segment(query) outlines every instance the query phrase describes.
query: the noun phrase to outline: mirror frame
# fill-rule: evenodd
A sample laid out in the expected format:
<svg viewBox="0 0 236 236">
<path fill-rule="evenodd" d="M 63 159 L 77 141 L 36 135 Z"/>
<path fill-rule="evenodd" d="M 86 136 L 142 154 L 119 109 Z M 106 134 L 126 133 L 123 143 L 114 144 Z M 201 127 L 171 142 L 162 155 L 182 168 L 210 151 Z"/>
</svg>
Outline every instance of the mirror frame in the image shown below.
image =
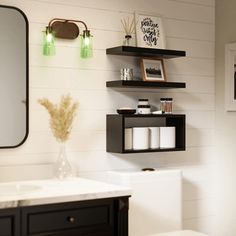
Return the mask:
<svg viewBox="0 0 236 236">
<path fill-rule="evenodd" d="M 25 135 L 21 142 L 15 145 L 11 146 L 0 146 L 0 149 L 6 149 L 15 148 L 21 146 L 26 140 L 28 136 L 29 132 L 29 23 L 27 18 L 24 12 L 20 9 L 14 6 L 2 5 L 0 3 L 0 8 L 4 8 L 11 9 L 18 11 L 23 17 L 25 21 L 26 31 L 26 53 L 26 79 L 26 104 L 25 102 L 26 108 L 26 130 Z"/>
</svg>

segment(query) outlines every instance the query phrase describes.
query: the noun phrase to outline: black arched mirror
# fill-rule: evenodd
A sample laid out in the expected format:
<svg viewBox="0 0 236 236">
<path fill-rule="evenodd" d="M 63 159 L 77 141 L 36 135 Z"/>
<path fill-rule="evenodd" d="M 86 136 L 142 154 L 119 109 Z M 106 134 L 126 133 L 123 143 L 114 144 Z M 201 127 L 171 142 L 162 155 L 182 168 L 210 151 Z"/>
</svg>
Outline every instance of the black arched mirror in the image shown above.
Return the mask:
<svg viewBox="0 0 236 236">
<path fill-rule="evenodd" d="M 28 21 L 26 16 L 20 9 L 13 7 L 0 5 L 0 30 L 1 34 L 0 41 L 0 46 L 1 50 L 0 57 L 0 148 L 14 148 L 24 143 L 28 135 L 28 75 L 29 77 L 28 68 Z"/>
</svg>

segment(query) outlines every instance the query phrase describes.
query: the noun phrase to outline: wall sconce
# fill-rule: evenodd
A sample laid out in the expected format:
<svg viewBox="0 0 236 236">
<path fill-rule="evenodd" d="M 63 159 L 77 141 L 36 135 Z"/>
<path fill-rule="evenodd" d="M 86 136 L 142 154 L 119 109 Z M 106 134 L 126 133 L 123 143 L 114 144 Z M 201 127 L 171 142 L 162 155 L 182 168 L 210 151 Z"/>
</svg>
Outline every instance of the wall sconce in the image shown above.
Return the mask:
<svg viewBox="0 0 236 236">
<path fill-rule="evenodd" d="M 80 34 L 81 41 L 80 54 L 81 58 L 89 58 L 93 56 L 92 36 L 85 23 L 85 22 L 78 20 L 69 20 L 65 19 L 53 18 L 49 23 L 44 32 L 43 54 L 43 55 L 48 56 L 56 55 L 55 54 L 56 50 L 55 49 L 55 38 L 68 39 L 76 39 L 79 35 L 80 31 L 78 25 L 75 23 L 80 23 L 84 25 L 85 29 L 81 35 Z"/>
</svg>

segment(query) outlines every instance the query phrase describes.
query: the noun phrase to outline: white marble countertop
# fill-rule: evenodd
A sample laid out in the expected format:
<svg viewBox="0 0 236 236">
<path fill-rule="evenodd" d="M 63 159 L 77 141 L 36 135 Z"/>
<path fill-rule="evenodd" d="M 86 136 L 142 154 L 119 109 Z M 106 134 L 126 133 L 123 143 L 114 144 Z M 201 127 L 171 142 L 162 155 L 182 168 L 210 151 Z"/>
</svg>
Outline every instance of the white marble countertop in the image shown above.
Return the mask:
<svg viewBox="0 0 236 236">
<path fill-rule="evenodd" d="M 68 178 L 70 179 L 60 180 L 53 179 L 47 180 L 42 180 L 26 181 L 16 182 L 0 183 L 0 208 L 5 208 L 21 206 L 28 206 L 46 204 L 67 202 L 97 199 L 124 196 L 129 196 L 132 192 L 130 188 L 125 187 L 96 181 L 83 178 Z"/>
</svg>

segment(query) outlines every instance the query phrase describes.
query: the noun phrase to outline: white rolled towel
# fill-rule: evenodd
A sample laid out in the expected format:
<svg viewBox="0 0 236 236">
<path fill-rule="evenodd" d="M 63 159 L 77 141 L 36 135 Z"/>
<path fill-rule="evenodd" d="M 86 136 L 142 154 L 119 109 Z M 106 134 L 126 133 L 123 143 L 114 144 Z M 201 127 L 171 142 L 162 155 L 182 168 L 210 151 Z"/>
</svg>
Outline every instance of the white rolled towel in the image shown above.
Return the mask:
<svg viewBox="0 0 236 236">
<path fill-rule="evenodd" d="M 133 148 L 133 133 L 132 128 L 125 128 L 125 150 L 129 150 Z"/>
<path fill-rule="evenodd" d="M 149 127 L 149 147 L 152 149 L 156 149 L 160 147 L 160 127 Z"/>
<path fill-rule="evenodd" d="M 174 148 L 176 147 L 175 143 L 176 143 L 175 135 L 176 129 L 175 127 L 160 127 L 160 148 Z"/>
<path fill-rule="evenodd" d="M 133 130 L 133 149 L 136 150 L 141 150 L 148 149 L 149 147 L 149 128 L 147 127 L 134 127 Z"/>
</svg>

